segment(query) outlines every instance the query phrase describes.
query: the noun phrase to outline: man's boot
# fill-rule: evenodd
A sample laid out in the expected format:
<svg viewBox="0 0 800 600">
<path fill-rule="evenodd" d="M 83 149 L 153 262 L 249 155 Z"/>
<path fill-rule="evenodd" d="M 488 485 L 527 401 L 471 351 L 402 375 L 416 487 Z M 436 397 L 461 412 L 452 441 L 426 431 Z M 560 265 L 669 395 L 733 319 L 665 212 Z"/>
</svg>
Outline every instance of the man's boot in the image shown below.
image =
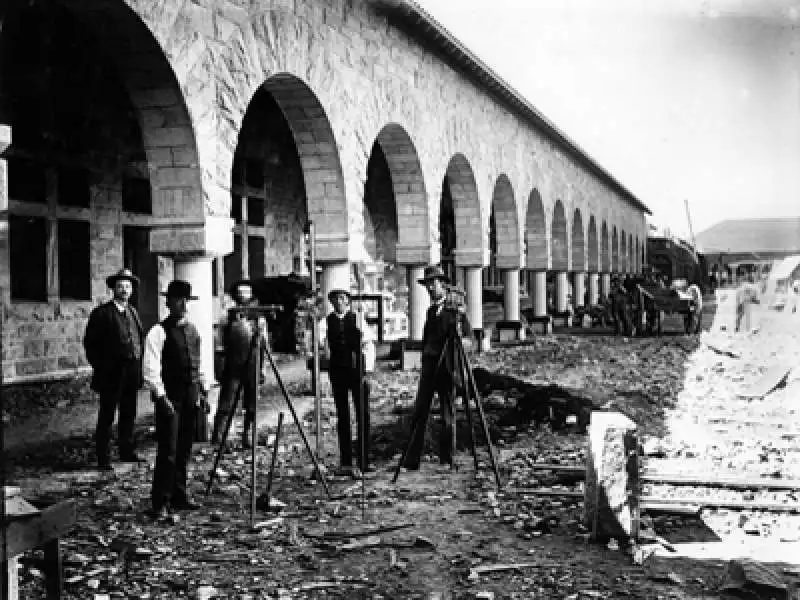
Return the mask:
<svg viewBox="0 0 800 600">
<path fill-rule="evenodd" d="M 221 441 L 225 425 L 226 420 L 224 415 L 219 415 L 215 417 L 211 439 L 211 444 L 216 444 Z"/>
</svg>

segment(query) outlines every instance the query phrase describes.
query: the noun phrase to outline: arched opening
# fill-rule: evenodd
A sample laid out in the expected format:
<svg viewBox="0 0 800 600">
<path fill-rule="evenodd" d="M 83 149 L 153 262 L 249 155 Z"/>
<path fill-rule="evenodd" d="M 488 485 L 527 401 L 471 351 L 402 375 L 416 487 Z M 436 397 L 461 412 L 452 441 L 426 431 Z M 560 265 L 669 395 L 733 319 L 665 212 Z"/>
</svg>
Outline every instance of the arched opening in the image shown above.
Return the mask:
<svg viewBox="0 0 800 600">
<path fill-rule="evenodd" d="M 541 196 L 537 190 L 533 189 L 530 194 L 526 212 L 526 265 L 529 270 L 548 270 L 548 253 L 547 232 L 545 212 Z"/>
<path fill-rule="evenodd" d="M 364 278 L 359 283 L 359 290 L 369 293 L 382 293 L 386 297 L 383 329 L 378 332 L 379 340 L 405 338 L 408 333 L 408 290 L 405 273 L 398 263 L 398 258 L 405 251 L 418 251 L 429 244 L 426 193 L 421 168 L 415 147 L 405 130 L 399 124 L 389 124 L 380 131 L 372 148 L 368 162 L 363 205 L 364 237 Z M 373 315 L 377 322 L 377 312 Z"/>
<path fill-rule="evenodd" d="M 618 273 L 620 269 L 619 254 L 619 248 L 618 235 L 616 226 L 612 226 L 612 237 L 611 244 L 612 262 L 611 264 L 612 268 L 612 272 Z"/>
<path fill-rule="evenodd" d="M 477 188 L 472 169 L 464 154 L 456 154 L 450 160 L 443 180 L 440 207 L 439 232 L 441 247 L 441 260 L 443 268 L 453 282 L 463 288 L 463 270 L 457 268 L 457 264 L 483 264 L 483 232 Z"/>
<path fill-rule="evenodd" d="M 629 272 L 629 268 L 628 259 L 629 257 L 627 249 L 627 236 L 624 230 L 621 230 L 620 241 L 620 271 L 624 273 Z"/>
<path fill-rule="evenodd" d="M 632 273 L 636 271 L 634 261 L 635 256 L 634 251 L 633 236 L 629 232 L 628 237 L 628 271 Z"/>
<path fill-rule="evenodd" d="M 634 269 L 637 273 L 641 271 L 641 263 L 639 262 L 640 250 L 640 242 L 638 236 L 636 236 L 635 241 L 634 267 Z"/>
<path fill-rule="evenodd" d="M 552 224 L 551 225 L 551 246 L 552 270 L 557 271 L 568 271 L 569 267 L 569 248 L 567 234 L 567 222 L 563 203 L 559 200 L 557 200 L 554 207 Z"/>
<path fill-rule="evenodd" d="M 572 272 L 583 272 L 586 270 L 585 259 L 586 254 L 582 216 L 579 209 L 575 209 L 573 217 L 572 227 L 571 246 Z"/>
<path fill-rule="evenodd" d="M 151 254 L 149 240 L 155 217 L 183 216 L 203 220 L 203 191 L 194 135 L 183 97 L 167 58 L 147 27 L 123 1 L 96 5 L 72 1 L 4 0 L 0 52 L 0 123 L 11 125 L 13 142 L 4 155 L 9 167 L 8 244 L 0 243 L 0 277 L 11 284 L 0 289 L 2 304 L 36 303 L 35 314 L 54 325 L 39 336 L 46 342 L 54 332 L 47 356 L 27 356 L 13 349 L 26 343 L 24 338 L 9 342 L 10 363 L 2 365 L 8 381 L 73 371 L 86 365 L 81 345 L 63 340 L 81 340 L 90 307 L 109 297 L 105 277 L 126 265 L 141 278 L 132 300 L 146 328 L 159 319 L 159 294 L 172 274 L 171 260 Z M 30 311 L 7 310 L 12 328 L 20 327 L 30 320 Z"/>
<path fill-rule="evenodd" d="M 605 273 L 611 272 L 612 268 L 611 258 L 609 244 L 609 236 L 607 223 L 603 221 L 601 229 L 601 271 Z"/>
<path fill-rule="evenodd" d="M 588 271 L 592 273 L 598 273 L 600 269 L 598 250 L 598 237 L 595 216 L 590 216 L 588 228 L 588 246 L 587 250 L 588 264 Z"/>
<path fill-rule="evenodd" d="M 501 289 L 504 284 L 500 269 L 519 268 L 521 254 L 518 222 L 515 198 L 511 184 L 507 176 L 503 174 L 498 177 L 493 192 L 490 217 L 490 266 L 483 272 L 483 282 L 484 288 Z"/>
</svg>

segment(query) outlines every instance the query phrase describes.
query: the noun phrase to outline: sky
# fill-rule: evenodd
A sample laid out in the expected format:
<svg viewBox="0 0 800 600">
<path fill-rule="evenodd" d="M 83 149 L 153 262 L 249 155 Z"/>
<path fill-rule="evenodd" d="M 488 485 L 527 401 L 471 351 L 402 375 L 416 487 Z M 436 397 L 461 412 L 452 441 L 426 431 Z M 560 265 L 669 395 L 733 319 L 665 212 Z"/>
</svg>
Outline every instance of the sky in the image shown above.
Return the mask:
<svg viewBox="0 0 800 600">
<path fill-rule="evenodd" d="M 419 4 L 651 209 L 650 223 L 689 239 L 689 228 L 684 201 L 688 201 L 695 235 L 724 219 L 800 216 L 800 0 L 492 0 L 416 0 Z"/>
</svg>

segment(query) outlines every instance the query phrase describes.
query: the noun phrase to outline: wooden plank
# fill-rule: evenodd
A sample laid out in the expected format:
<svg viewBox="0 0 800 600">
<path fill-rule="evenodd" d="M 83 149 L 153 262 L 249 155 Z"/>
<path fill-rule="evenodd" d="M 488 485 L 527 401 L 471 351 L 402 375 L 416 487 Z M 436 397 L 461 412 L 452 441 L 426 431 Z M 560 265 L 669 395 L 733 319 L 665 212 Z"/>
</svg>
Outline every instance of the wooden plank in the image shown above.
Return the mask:
<svg viewBox="0 0 800 600">
<path fill-rule="evenodd" d="M 59 539 L 55 538 L 44 543 L 44 569 L 46 578 L 45 582 L 47 597 L 48 600 L 60 600 L 62 596 L 63 587 L 63 576 L 62 559 Z"/>
<path fill-rule="evenodd" d="M 62 535 L 71 529 L 77 518 L 76 503 L 72 500 L 66 500 L 43 510 L 41 514 L 33 516 L 24 520 L 7 522 L 4 526 L 6 535 L 6 544 L 0 546 L 0 562 L 3 562 L 28 550 L 42 545 L 46 542 Z"/>
<path fill-rule="evenodd" d="M 675 515 L 696 517 L 700 515 L 702 507 L 696 504 L 668 504 L 656 502 L 640 502 L 641 513 L 656 514 Z"/>
<path fill-rule="evenodd" d="M 643 482 L 666 484 L 680 486 L 696 486 L 748 490 L 800 490 L 800 480 L 786 480 L 766 478 L 715 477 L 711 478 L 693 475 L 649 472 L 646 471 L 642 478 Z"/>
<path fill-rule="evenodd" d="M 785 365 L 776 365 L 769 368 L 765 374 L 758 380 L 747 388 L 738 393 L 738 396 L 746 398 L 762 398 L 773 390 L 785 380 L 792 368 Z"/>
</svg>

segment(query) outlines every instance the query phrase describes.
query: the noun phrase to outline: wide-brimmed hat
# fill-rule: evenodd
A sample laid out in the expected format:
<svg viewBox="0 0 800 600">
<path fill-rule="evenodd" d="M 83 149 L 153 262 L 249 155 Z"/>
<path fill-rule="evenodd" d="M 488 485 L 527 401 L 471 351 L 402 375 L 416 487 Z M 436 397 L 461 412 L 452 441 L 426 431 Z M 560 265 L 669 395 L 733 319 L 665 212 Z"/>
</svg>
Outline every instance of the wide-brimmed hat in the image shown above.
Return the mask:
<svg viewBox="0 0 800 600">
<path fill-rule="evenodd" d="M 328 294 L 328 299 L 332 304 L 334 301 L 334 299 L 340 295 L 345 295 L 349 301 L 351 298 L 351 293 L 343 289 L 337 289 L 339 288 L 331 290 Z"/>
<path fill-rule="evenodd" d="M 166 298 L 173 297 L 185 298 L 188 300 L 197 300 L 199 296 L 192 296 L 191 283 L 181 280 L 173 280 L 168 285 L 166 292 L 162 292 L 162 295 L 168 297 Z"/>
<path fill-rule="evenodd" d="M 425 284 L 429 281 L 438 279 L 443 281 L 447 283 L 451 282 L 440 266 L 432 265 L 425 268 L 423 277 L 417 281 L 421 284 Z"/>
<path fill-rule="evenodd" d="M 139 284 L 140 279 L 133 274 L 131 270 L 127 268 L 124 268 L 112 275 L 111 275 L 106 278 L 107 286 L 110 288 L 114 288 L 117 282 L 117 281 L 125 279 L 131 281 L 132 284 L 137 285 Z"/>
</svg>

